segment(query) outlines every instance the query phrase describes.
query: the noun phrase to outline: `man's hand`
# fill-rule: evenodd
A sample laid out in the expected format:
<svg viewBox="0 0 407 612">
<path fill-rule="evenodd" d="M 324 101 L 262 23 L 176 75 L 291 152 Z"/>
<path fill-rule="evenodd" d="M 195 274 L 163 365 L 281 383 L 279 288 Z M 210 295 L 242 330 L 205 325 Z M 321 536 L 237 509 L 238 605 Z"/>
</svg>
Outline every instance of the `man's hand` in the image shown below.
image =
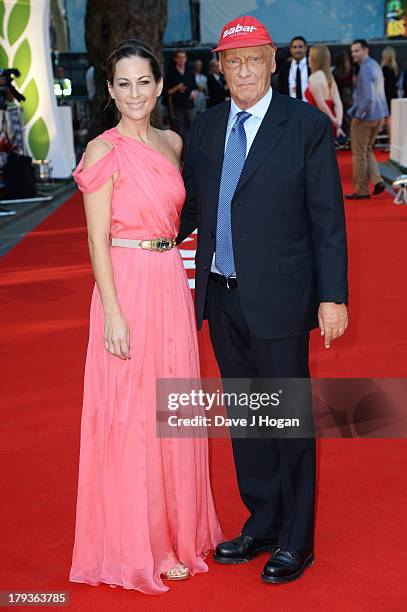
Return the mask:
<svg viewBox="0 0 407 612">
<path fill-rule="evenodd" d="M 325 340 L 325 348 L 329 348 L 332 340 L 336 339 L 343 335 L 348 325 L 348 318 L 346 304 L 337 304 L 333 302 L 322 302 L 319 307 L 318 315 L 320 331 Z"/>
<path fill-rule="evenodd" d="M 357 118 L 353 118 L 352 120 L 352 124 L 355 125 L 360 125 L 362 122 L 362 120 Z"/>
</svg>

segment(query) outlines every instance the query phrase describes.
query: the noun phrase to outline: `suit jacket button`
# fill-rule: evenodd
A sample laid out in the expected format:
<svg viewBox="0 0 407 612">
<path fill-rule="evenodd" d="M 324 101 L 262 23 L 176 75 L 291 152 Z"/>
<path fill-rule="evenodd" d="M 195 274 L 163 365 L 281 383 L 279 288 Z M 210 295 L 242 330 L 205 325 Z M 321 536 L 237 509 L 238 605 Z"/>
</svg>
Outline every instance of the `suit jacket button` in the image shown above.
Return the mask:
<svg viewBox="0 0 407 612">
<path fill-rule="evenodd" d="M 215 234 L 212 230 L 210 233 L 210 237 L 213 238 L 215 238 Z"/>
<path fill-rule="evenodd" d="M 206 271 L 208 271 L 209 268 L 206 264 L 204 267 L 203 265 L 203 270 Z"/>
</svg>

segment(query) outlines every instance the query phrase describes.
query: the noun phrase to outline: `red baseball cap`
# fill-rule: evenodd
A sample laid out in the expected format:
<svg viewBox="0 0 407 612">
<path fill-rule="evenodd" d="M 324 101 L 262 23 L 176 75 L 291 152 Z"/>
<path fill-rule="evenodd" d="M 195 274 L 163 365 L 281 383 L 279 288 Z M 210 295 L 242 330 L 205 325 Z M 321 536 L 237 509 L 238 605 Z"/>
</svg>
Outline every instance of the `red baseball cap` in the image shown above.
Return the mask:
<svg viewBox="0 0 407 612">
<path fill-rule="evenodd" d="M 232 20 L 224 26 L 217 47 L 212 51 L 220 51 L 228 49 L 258 46 L 269 44 L 272 45 L 272 40 L 268 31 L 264 25 L 258 20 L 251 16 L 245 16 Z"/>
</svg>

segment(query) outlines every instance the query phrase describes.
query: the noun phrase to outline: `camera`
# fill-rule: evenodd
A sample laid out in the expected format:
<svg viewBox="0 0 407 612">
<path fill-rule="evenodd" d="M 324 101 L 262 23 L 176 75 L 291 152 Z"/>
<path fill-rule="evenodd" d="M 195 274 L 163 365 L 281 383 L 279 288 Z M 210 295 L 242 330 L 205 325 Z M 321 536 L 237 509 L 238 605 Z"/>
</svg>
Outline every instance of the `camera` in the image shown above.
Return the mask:
<svg viewBox="0 0 407 612">
<path fill-rule="evenodd" d="M 16 68 L 10 68 L 8 69 L 0 70 L 0 109 L 5 109 L 7 100 L 7 93 L 11 94 L 15 99 L 19 102 L 25 101 L 26 99 L 14 86 L 12 83 L 13 79 L 21 75 L 20 71 Z"/>
</svg>

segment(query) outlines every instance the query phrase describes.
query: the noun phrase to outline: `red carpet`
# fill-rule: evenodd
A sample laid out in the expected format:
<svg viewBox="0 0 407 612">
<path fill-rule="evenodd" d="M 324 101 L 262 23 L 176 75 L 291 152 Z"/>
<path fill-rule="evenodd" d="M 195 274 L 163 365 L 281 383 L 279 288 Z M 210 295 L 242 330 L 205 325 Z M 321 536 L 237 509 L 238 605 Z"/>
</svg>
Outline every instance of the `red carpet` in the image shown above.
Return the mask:
<svg viewBox="0 0 407 612">
<path fill-rule="evenodd" d="M 70 610 L 167 610 L 270 610 L 304 612 L 401 611 L 406 609 L 406 520 L 407 492 L 405 472 L 407 446 L 404 440 L 323 440 L 319 446 L 319 486 L 316 543 L 316 564 L 296 584 L 279 586 L 261 584 L 259 574 L 266 555 L 244 566 L 226 567 L 210 563 L 210 572 L 171 586 L 170 593 L 154 598 L 132 591 L 68 583 L 73 539 L 83 369 L 86 349 L 88 312 L 92 285 L 81 196 L 77 194 L 2 259 L 0 282 L 1 301 L 2 409 L 1 463 L 3 472 L 0 522 L 2 526 L 0 590 L 70 591 Z M 317 333 L 313 334 L 311 363 L 314 376 L 385 377 L 406 377 L 407 349 L 407 207 L 395 207 L 388 192 L 371 200 L 346 204 L 350 258 L 350 325 L 347 335 L 326 352 Z M 237 534 L 246 514 L 237 494 L 229 443 L 218 439 L 212 445 L 212 474 L 215 498 L 227 536 Z M 214 376 L 216 372 L 206 330 L 200 334 L 203 374 Z M 350 190 L 350 154 L 340 155 L 345 192 Z"/>
</svg>

